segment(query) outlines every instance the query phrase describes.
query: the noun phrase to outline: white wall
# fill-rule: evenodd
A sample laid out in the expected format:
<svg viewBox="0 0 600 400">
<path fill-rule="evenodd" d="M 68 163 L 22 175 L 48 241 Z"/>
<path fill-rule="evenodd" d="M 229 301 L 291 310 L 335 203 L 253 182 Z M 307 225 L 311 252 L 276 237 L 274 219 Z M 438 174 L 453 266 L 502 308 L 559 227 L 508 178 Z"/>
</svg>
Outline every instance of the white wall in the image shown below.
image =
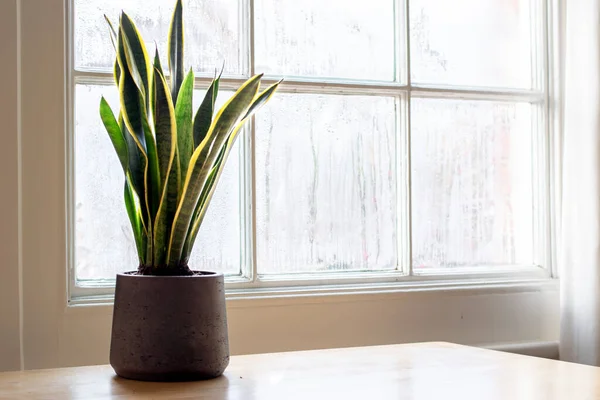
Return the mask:
<svg viewBox="0 0 600 400">
<path fill-rule="evenodd" d="M 527 285 L 508 288 L 465 289 L 446 291 L 426 291 L 294 298 L 228 300 L 228 313 L 230 348 L 233 355 L 255 353 L 428 341 L 449 341 L 463 344 L 488 346 L 520 352 L 527 350 L 519 346 L 524 342 L 555 342 L 558 337 L 558 296 L 556 283 Z M 103 363 L 108 362 L 112 306 L 85 307 L 74 307 L 62 316 L 58 347 L 44 351 L 52 358 L 33 360 L 27 368 L 47 367 L 57 364 L 64 366 Z M 517 343 L 512 348 L 506 343 Z"/>
<path fill-rule="evenodd" d="M 18 117 L 18 57 L 17 0 L 1 0 L 0 5 L 0 151 L 0 289 L 0 370 L 20 369 L 20 331 L 19 298 L 20 294 L 19 277 L 18 237 L 19 230 L 18 221 Z"/>
</svg>

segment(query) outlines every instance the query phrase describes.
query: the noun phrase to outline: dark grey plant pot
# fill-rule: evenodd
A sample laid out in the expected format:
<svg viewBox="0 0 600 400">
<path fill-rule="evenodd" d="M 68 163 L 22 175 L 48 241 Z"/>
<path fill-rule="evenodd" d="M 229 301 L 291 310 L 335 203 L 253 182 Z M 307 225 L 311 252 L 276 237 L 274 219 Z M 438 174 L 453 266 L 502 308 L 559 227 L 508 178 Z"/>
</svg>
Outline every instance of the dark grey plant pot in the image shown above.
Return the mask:
<svg viewBox="0 0 600 400">
<path fill-rule="evenodd" d="M 195 276 L 161 276 L 135 275 L 128 273 L 117 275 L 110 353 L 110 364 L 119 376 L 130 379 L 149 381 L 181 381 L 207 379 L 221 376 L 229 362 L 229 352 L 224 284 L 223 274 L 197 271 Z"/>
</svg>

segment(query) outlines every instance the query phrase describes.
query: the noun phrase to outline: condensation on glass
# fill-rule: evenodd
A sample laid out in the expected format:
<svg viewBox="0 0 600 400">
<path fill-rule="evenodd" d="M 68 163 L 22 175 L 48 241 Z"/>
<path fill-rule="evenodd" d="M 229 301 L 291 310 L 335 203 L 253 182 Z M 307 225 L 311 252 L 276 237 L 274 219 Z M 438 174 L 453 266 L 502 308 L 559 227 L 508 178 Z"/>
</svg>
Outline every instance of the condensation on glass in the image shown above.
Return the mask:
<svg viewBox="0 0 600 400">
<path fill-rule="evenodd" d="M 412 117 L 411 153 L 412 169 L 412 250 L 414 268 L 438 267 L 463 267 L 505 265 L 533 265 L 533 249 L 532 114 L 532 107 L 527 103 L 507 103 L 484 101 L 465 101 L 413 98 L 411 105 Z"/>
<path fill-rule="evenodd" d="M 255 41 L 256 71 L 277 75 L 391 81 L 394 77 L 394 2 L 389 0 L 370 0 L 367 7 L 365 2 L 342 0 L 304 0 L 300 1 L 278 0 L 255 0 Z"/>
<path fill-rule="evenodd" d="M 76 69 L 88 69 L 112 71 L 115 52 L 110 40 L 109 29 L 103 15 L 110 18 L 114 25 L 118 27 L 118 20 L 121 10 L 125 11 L 136 23 L 142 35 L 149 53 L 153 57 L 157 45 L 163 66 L 167 71 L 167 40 L 174 1 L 156 0 L 74 0 L 75 5 L 74 14 L 75 35 L 74 48 Z M 224 72 L 231 74 L 243 74 L 247 72 L 244 61 L 245 57 L 244 37 L 240 19 L 240 3 L 236 0 L 184 0 L 184 23 L 186 31 L 185 52 L 185 62 L 197 72 L 212 75 L 225 64 Z"/>
<path fill-rule="evenodd" d="M 260 273 L 311 272 L 350 270 L 371 270 L 394 269 L 397 264 L 396 229 L 397 207 L 396 182 L 395 99 L 390 97 L 285 94 L 281 93 L 256 117 L 256 134 L 257 256 Z"/>
<path fill-rule="evenodd" d="M 411 76 L 413 83 L 466 86 L 500 87 L 530 89 L 532 85 L 532 30 L 531 7 L 534 0 L 410 0 Z"/>
</svg>

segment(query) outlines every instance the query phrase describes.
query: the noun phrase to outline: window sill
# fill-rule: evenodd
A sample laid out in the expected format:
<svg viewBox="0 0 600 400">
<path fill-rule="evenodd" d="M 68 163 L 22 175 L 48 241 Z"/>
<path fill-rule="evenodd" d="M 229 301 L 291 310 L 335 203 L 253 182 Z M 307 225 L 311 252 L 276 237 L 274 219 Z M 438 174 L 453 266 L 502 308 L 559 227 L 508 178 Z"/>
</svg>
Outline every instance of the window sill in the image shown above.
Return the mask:
<svg viewBox="0 0 600 400">
<path fill-rule="evenodd" d="M 411 294 L 420 294 L 453 293 L 467 295 L 498 293 L 517 293 L 547 290 L 558 290 L 558 280 L 551 278 L 546 270 L 531 267 L 515 273 L 503 272 L 472 274 L 462 273 L 450 275 L 425 274 L 416 276 L 397 276 L 386 281 L 357 282 L 347 282 L 343 279 L 316 282 L 303 279 L 261 281 L 261 286 L 239 281 L 227 282 L 226 297 L 231 307 L 257 306 L 257 302 L 270 304 L 274 302 L 280 304 L 323 302 L 335 302 L 365 300 L 386 296 L 396 297 Z M 105 288 L 106 293 L 87 294 L 82 290 L 78 296 L 72 297 L 68 305 L 69 309 L 103 305 L 112 307 L 113 301 L 112 289 Z"/>
</svg>

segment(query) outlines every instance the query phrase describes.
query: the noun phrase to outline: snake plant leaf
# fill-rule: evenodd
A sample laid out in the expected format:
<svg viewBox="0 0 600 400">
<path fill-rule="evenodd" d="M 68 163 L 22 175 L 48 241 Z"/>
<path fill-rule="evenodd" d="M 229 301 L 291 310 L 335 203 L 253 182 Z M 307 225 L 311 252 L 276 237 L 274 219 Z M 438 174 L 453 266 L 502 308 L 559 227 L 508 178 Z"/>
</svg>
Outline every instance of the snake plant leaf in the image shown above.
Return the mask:
<svg viewBox="0 0 600 400">
<path fill-rule="evenodd" d="M 158 45 L 155 50 L 154 63 L 154 69 L 157 69 L 163 77 L 165 76 L 162 67 L 160 57 L 158 50 Z"/>
<path fill-rule="evenodd" d="M 132 228 L 141 268 L 150 267 L 159 269 L 177 266 L 186 268 L 196 238 L 238 133 L 247 120 L 272 97 L 280 81 L 259 93 L 261 75 L 254 76 L 244 83 L 221 109 L 216 112 L 215 105 L 223 71 L 213 79 L 195 115 L 193 110 L 194 74 L 191 68 L 187 74 L 184 68 L 184 32 L 182 0 L 176 0 L 168 35 L 168 53 L 169 79 L 166 80 L 157 48 L 153 59 L 149 58 L 142 38 L 132 19 L 125 12 L 121 13 L 118 25 L 113 25 L 105 15 L 116 56 L 113 73 L 119 92 L 120 109 L 118 120 L 104 97 L 100 101 L 100 115 L 125 175 L 124 202 Z"/>
<path fill-rule="evenodd" d="M 128 16 L 123 13 L 121 21 L 119 40 L 120 67 L 123 71 L 120 83 L 120 92 L 122 99 L 122 107 L 124 111 L 124 119 L 130 131 L 134 133 L 139 145 L 146 156 L 145 187 L 145 196 L 148 213 L 148 225 L 152 224 L 153 219 L 158 211 L 160 200 L 160 174 L 156 144 L 153 131 L 149 123 L 146 110 L 147 102 L 150 97 L 144 95 L 150 88 L 149 79 L 140 73 L 139 65 L 147 66 L 147 58 L 144 45 L 135 44 L 133 47 L 125 30 L 130 29 L 129 35 L 134 43 L 139 40 L 139 35 L 133 24 L 127 29 Z M 140 53 L 144 53 L 142 58 L 138 57 Z M 125 63 L 123 65 L 123 55 Z"/>
<path fill-rule="evenodd" d="M 120 78 L 121 71 L 119 65 L 117 61 L 115 61 L 113 69 L 113 76 L 115 80 L 117 87 L 119 86 Z"/>
<path fill-rule="evenodd" d="M 127 14 L 123 12 L 121 16 L 120 29 L 121 33 L 125 36 L 124 41 L 126 45 L 126 55 L 131 58 L 128 62 L 131 72 L 144 96 L 150 96 L 150 87 L 152 68 L 144 42 L 134 23 Z"/>
<path fill-rule="evenodd" d="M 110 37 L 114 48 L 116 51 L 117 37 L 117 32 L 114 27 L 112 23 L 105 13 L 104 16 L 104 18 L 107 23 L 109 27 L 111 36 Z"/>
<path fill-rule="evenodd" d="M 180 166 L 179 153 L 175 145 L 175 156 L 170 170 L 167 185 L 167 209 L 166 209 L 168 221 L 173 221 L 182 194 L 180 190 L 183 178 L 179 166 Z"/>
<path fill-rule="evenodd" d="M 145 181 L 146 159 L 140 150 L 133 136 L 128 129 L 123 119 L 122 114 L 120 114 L 118 122 L 126 142 L 128 151 L 128 178 L 132 188 L 138 199 L 142 212 L 142 224 L 145 234 L 147 234 L 147 220 L 148 220 L 146 203 L 145 198 Z"/>
<path fill-rule="evenodd" d="M 168 221 L 172 221 L 175 214 L 180 197 L 180 189 L 182 180 L 181 176 L 180 161 L 178 146 L 175 144 L 175 155 L 174 160 L 170 169 L 167 185 L 167 198 L 166 217 Z M 157 46 L 154 63 L 155 69 L 159 70 L 160 74 L 164 77 L 164 73 L 161 64 Z"/>
<path fill-rule="evenodd" d="M 182 252 L 182 256 L 185 263 L 188 261 L 199 230 L 219 180 L 232 146 L 237 138 L 240 129 L 246 120 L 259 110 L 262 106 L 268 102 L 275 92 L 280 84 L 284 80 L 280 80 L 266 89 L 255 98 L 250 107 L 246 115 L 231 134 L 226 146 L 223 147 L 215 164 L 209 175 L 201 194 L 192 218 L 192 222 Z"/>
<path fill-rule="evenodd" d="M 172 221 L 174 217 L 181 195 L 180 189 L 182 185 L 182 175 L 180 165 L 181 165 L 177 141 L 176 139 L 174 147 L 175 151 L 174 159 L 170 169 L 167 185 L 167 200 L 166 217 L 168 221 Z M 175 129 L 175 134 L 177 137 L 177 129 Z"/>
<path fill-rule="evenodd" d="M 168 54 L 169 52 L 168 63 L 170 72 L 171 86 L 171 91 L 174 105 L 176 104 L 179 91 L 184 79 L 184 67 L 183 63 L 184 55 L 183 51 L 184 41 L 183 12 L 182 0 L 177 0 L 175 8 L 172 17 L 169 30 L 168 47 Z"/>
<path fill-rule="evenodd" d="M 212 81 L 198 110 L 195 116 L 193 128 L 194 144 L 194 149 L 197 148 L 202 141 L 206 136 L 212 122 L 212 118 L 214 113 L 214 107 L 217 96 L 218 95 L 219 85 L 221 75 L 220 75 Z"/>
<path fill-rule="evenodd" d="M 134 183 L 136 191 L 143 200 L 141 201 L 145 208 L 145 219 L 147 227 L 151 225 L 152 213 L 152 195 L 148 189 L 147 184 L 149 181 L 148 172 L 149 162 L 148 158 L 144 118 L 144 109 L 139 92 L 129 73 L 125 68 L 120 68 L 124 71 L 121 75 L 120 86 L 120 99 L 124 125 L 130 137 L 127 137 L 130 155 L 130 165 L 132 161 L 134 166 L 129 168 L 136 168 L 132 172 L 135 176 Z M 128 142 L 132 139 L 133 143 Z M 140 173 L 142 174 L 140 182 Z"/>
<path fill-rule="evenodd" d="M 194 152 L 190 161 L 190 166 L 185 178 L 181 199 L 173 222 L 169 244 L 168 255 L 168 266 L 177 266 L 181 261 L 182 251 L 193 214 L 208 175 L 224 143 L 228 138 L 230 133 L 246 113 L 257 93 L 262 75 L 256 75 L 244 83 L 220 110 L 217 114 L 206 137 Z"/>
<path fill-rule="evenodd" d="M 121 128 L 127 140 L 130 157 L 130 168 L 135 189 L 142 203 L 145 226 L 149 234 L 151 230 L 153 210 L 152 203 L 154 196 L 147 184 L 153 180 L 149 178 L 149 163 L 146 140 L 148 127 L 143 98 L 131 74 L 132 67 L 128 64 L 133 60 L 126 56 L 126 38 L 122 32 L 119 36 L 117 57 L 121 71 L 119 89 L 122 115 L 125 129 Z M 143 168 L 143 175 L 140 183 L 140 168 Z M 130 139 L 133 139 L 134 145 L 129 146 Z M 134 165 L 135 171 L 131 168 L 132 160 Z M 128 138 L 125 132 L 129 134 Z"/>
<path fill-rule="evenodd" d="M 220 168 L 222 160 L 227 150 L 227 146 L 223 146 L 215 163 L 215 165 L 211 170 L 208 176 L 205 184 L 203 188 L 191 219 L 191 223 L 184 244 L 181 257 L 182 263 L 187 264 L 192 251 L 193 247 L 203 216 L 200 215 L 204 205 L 209 201 L 216 186 L 216 182 L 220 176 Z"/>
<path fill-rule="evenodd" d="M 143 220 L 142 217 L 140 203 L 129 176 L 125 178 L 124 189 L 124 200 L 127 213 L 132 227 L 134 239 L 135 241 L 139 259 L 141 264 L 146 264 L 146 255 L 144 250 L 147 246 L 146 242 L 147 238 L 144 232 L 142 225 Z"/>
<path fill-rule="evenodd" d="M 155 137 L 146 117 L 143 114 L 143 124 L 147 150 L 148 165 L 146 181 L 146 191 L 148 195 L 149 206 L 151 221 L 153 221 L 158 211 L 161 195 L 161 186 L 160 171 L 157 148 Z"/>
<path fill-rule="evenodd" d="M 118 122 L 115 117 L 113 111 L 103 96 L 100 103 L 100 115 L 106 130 L 108 134 L 119 159 L 124 172 L 126 175 L 129 168 L 129 156 L 127 147 L 127 143 Z"/>
<path fill-rule="evenodd" d="M 242 121 L 231 135 L 226 145 L 223 146 L 216 161 L 214 166 L 208 176 L 197 204 L 192 217 L 192 222 L 188 231 L 182 252 L 182 258 L 184 265 L 188 262 L 198 233 L 203 220 L 222 173 L 227 159 L 232 148 L 240 128 L 244 125 Z"/>
<path fill-rule="evenodd" d="M 170 168 L 177 144 L 177 125 L 175 117 L 175 111 L 165 78 L 161 71 L 155 67 L 154 70 L 154 82 L 155 80 L 154 91 L 155 105 L 154 112 L 155 130 L 158 154 L 159 165 L 161 182 L 163 182 L 163 189 L 168 176 Z"/>
<path fill-rule="evenodd" d="M 282 79 L 277 82 L 273 84 L 266 89 L 257 96 L 251 105 L 247 113 L 244 117 L 244 121 L 249 118 L 255 113 L 265 104 L 269 101 L 276 91 L 279 85 L 282 83 L 283 79 Z"/>
<path fill-rule="evenodd" d="M 123 114 L 124 120 L 129 130 L 133 135 L 141 151 L 145 154 L 146 150 L 145 137 L 143 126 L 144 103 L 138 87 L 135 82 L 131 72 L 132 69 L 130 65 L 131 59 L 126 56 L 126 39 L 122 33 L 119 37 L 117 57 L 121 73 L 119 84 L 119 88 L 121 107 Z"/>
<path fill-rule="evenodd" d="M 182 259 L 186 264 L 189 259 L 197 235 L 219 180 L 232 146 L 237 138 L 239 131 L 245 122 L 265 104 L 269 101 L 282 81 L 282 79 L 266 89 L 261 93 L 256 96 L 243 120 L 238 125 L 230 135 L 227 145 L 222 148 L 213 168 L 210 173 L 205 184 L 193 214 L 192 220 L 182 252 Z"/>
<path fill-rule="evenodd" d="M 181 175 L 185 177 L 189 165 L 190 159 L 194 150 L 193 127 L 192 116 L 193 118 L 193 98 L 194 74 L 191 68 L 180 88 L 175 108 L 175 114 L 177 126 L 177 143 Z"/>
<path fill-rule="evenodd" d="M 153 238 L 153 231 L 152 226 L 150 223 L 148 226 L 146 245 L 145 252 L 146 250 L 146 265 L 157 265 L 154 263 L 153 252 L 153 247 L 154 243 Z"/>
<path fill-rule="evenodd" d="M 105 15 L 104 16 L 104 17 L 109 27 L 111 42 L 116 53 L 118 51 L 117 46 L 118 41 L 117 34 L 117 33 L 112 23 L 109 18 Z M 113 75 L 117 86 L 119 85 L 120 73 L 120 69 L 118 63 L 118 61 L 115 57 L 115 60 L 113 68 Z"/>
<path fill-rule="evenodd" d="M 160 203 L 155 219 L 154 236 L 154 261 L 155 265 L 162 265 L 166 264 L 166 260 L 168 236 L 168 216 L 172 217 L 174 206 L 169 207 L 169 203 L 176 206 L 177 198 L 176 193 L 173 199 L 173 192 L 169 190 L 170 171 L 174 163 L 177 145 L 177 126 L 175 116 L 175 111 L 172 103 L 171 96 L 168 86 L 164 77 L 159 69 L 155 67 L 154 71 L 155 111 L 155 127 L 161 179 L 162 185 Z"/>
<path fill-rule="evenodd" d="M 164 77 L 164 73 L 162 67 L 158 50 L 158 46 L 156 46 L 154 59 L 153 66 L 153 72 L 152 72 L 154 75 L 154 69 L 158 69 L 161 75 Z M 154 87 L 155 83 L 155 77 L 152 81 L 152 90 L 150 98 L 150 105 L 151 109 L 154 113 L 156 106 L 155 102 L 156 102 L 155 94 L 156 94 Z"/>
</svg>

